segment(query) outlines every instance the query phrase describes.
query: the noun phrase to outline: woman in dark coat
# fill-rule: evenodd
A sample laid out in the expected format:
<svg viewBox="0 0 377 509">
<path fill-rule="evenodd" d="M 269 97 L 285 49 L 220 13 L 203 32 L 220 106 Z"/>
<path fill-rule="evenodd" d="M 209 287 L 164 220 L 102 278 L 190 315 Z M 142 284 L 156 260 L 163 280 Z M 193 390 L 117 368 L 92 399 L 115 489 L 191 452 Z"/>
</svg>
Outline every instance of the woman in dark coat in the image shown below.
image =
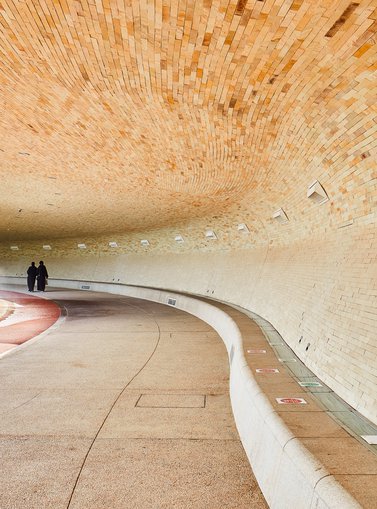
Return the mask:
<svg viewBox="0 0 377 509">
<path fill-rule="evenodd" d="M 37 290 L 40 291 L 45 291 L 46 281 L 48 277 L 48 273 L 43 261 L 39 261 L 39 266 L 37 270 Z"/>
<path fill-rule="evenodd" d="M 29 293 L 34 291 L 35 281 L 37 274 L 38 269 L 37 268 L 35 265 L 35 262 L 31 262 L 31 266 L 28 268 L 27 273 L 27 281 Z"/>
</svg>

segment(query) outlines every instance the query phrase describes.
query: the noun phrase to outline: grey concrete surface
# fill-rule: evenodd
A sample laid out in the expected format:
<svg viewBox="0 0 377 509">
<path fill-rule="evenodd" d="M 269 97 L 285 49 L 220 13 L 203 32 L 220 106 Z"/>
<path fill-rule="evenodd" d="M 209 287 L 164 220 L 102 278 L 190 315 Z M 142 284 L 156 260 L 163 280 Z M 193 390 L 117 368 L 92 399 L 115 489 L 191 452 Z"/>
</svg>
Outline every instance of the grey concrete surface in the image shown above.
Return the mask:
<svg viewBox="0 0 377 509">
<path fill-rule="evenodd" d="M 47 295 L 67 310 L 67 316 L 60 326 L 40 339 L 0 360 L 0 453 L 2 462 L 0 472 L 0 509 L 154 509 L 171 508 L 242 509 L 267 507 L 253 475 L 235 428 L 228 395 L 228 361 L 224 345 L 216 333 L 200 320 L 180 311 L 149 302 L 104 294 L 64 290 L 54 291 L 50 287 Z"/>
<path fill-rule="evenodd" d="M 245 509 L 265 507 L 260 495 L 250 482 L 250 469 L 245 461 L 239 459 L 244 456 L 241 444 L 237 441 L 207 440 L 144 440 L 98 440 L 89 458 L 71 504 L 71 509 L 120 509 L 129 508 L 152 509 L 184 509 L 188 508 L 203 509 Z"/>
</svg>

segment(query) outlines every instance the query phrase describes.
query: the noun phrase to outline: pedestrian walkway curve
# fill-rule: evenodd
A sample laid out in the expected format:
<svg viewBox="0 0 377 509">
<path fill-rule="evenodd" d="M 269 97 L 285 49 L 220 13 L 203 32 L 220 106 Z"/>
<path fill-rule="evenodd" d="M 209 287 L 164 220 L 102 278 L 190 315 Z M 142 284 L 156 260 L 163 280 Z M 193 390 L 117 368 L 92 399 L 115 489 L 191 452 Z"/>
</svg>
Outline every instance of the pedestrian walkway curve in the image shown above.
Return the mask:
<svg viewBox="0 0 377 509">
<path fill-rule="evenodd" d="M 159 304 L 121 296 L 73 290 L 50 290 L 45 296 L 56 302 L 66 316 L 44 336 L 0 359 L 0 454 L 2 465 L 0 472 L 0 508 L 5 509 L 89 509 L 230 508 L 263 508 L 267 506 L 253 475 L 235 427 L 228 395 L 229 373 L 227 352 L 217 333 L 206 323 L 187 313 Z"/>
<path fill-rule="evenodd" d="M 97 502 L 100 491 L 93 480 L 84 482 L 98 475 L 98 465 L 120 466 L 113 458 L 123 459 L 130 454 L 133 458 L 119 476 L 136 487 L 143 486 L 151 498 L 141 500 L 120 496 L 112 507 L 207 507 L 267 507 L 250 469 L 243 471 L 245 456 L 234 456 L 227 447 L 238 440 L 226 395 L 229 384 L 233 415 L 242 444 L 264 496 L 272 509 L 296 508 L 301 509 L 372 509 L 376 507 L 377 452 L 375 443 L 377 427 L 349 407 L 305 367 L 284 342 L 272 325 L 253 313 L 211 300 L 156 289 L 104 283 L 56 280 L 56 283 L 76 291 L 58 290 L 48 294 L 66 310 L 67 321 L 59 330 L 67 340 L 72 333 L 76 347 L 85 339 L 94 348 L 78 350 L 75 367 L 82 368 L 80 379 L 74 376 L 73 384 L 83 389 L 82 404 L 90 402 L 90 393 L 85 397 L 85 389 L 108 390 L 108 375 L 98 377 L 105 381 L 105 387 L 96 384 L 95 369 L 112 367 L 116 381 L 119 377 L 117 362 L 129 364 L 124 372 L 130 372 L 127 381 L 119 382 L 118 390 L 103 408 L 104 416 L 88 445 L 73 486 L 67 507 L 105 507 L 110 502 L 106 494 L 104 506 Z M 158 459 L 169 469 L 173 466 L 174 475 L 154 484 L 145 482 L 145 471 L 136 479 L 128 474 L 141 463 L 139 455 L 132 455 L 134 440 L 157 440 L 166 444 L 173 439 L 180 447 L 188 441 L 197 441 L 198 449 L 188 469 L 172 452 L 170 459 L 166 448 Z M 103 348 L 112 334 L 120 333 L 119 327 L 137 341 L 122 343 L 122 351 L 109 349 L 107 362 L 102 362 Z M 215 462 L 211 464 L 211 477 L 204 490 L 196 490 L 197 470 L 204 458 L 215 456 Z M 103 450 L 96 451 L 103 440 L 125 440 L 130 448 L 113 450 L 108 458 Z M 63 380 L 63 388 L 70 389 L 69 368 L 64 371 L 60 370 L 58 378 Z M 151 442 L 144 454 L 144 462 L 156 463 Z M 86 352 L 97 352 L 97 363 L 85 363 Z M 218 456 L 209 444 L 223 442 L 222 456 Z M 49 356 L 54 349 L 55 332 L 48 335 Z M 220 337 L 229 356 L 219 357 L 221 348 Z M 220 490 L 216 499 L 211 490 L 217 490 L 219 482 L 225 492 Z M 131 357 L 135 356 L 136 364 L 124 355 L 124 346 Z M 247 471 L 251 477 L 249 485 L 243 483 Z M 138 315 L 148 319 L 143 326 Z M 223 461 L 232 468 L 224 471 Z M 57 346 L 64 347 L 61 337 Z M 152 474 L 160 479 L 152 467 Z M 121 483 L 121 494 L 126 489 Z M 106 487 L 108 477 L 103 475 Z M 182 455 L 178 446 L 178 458 Z"/>
</svg>

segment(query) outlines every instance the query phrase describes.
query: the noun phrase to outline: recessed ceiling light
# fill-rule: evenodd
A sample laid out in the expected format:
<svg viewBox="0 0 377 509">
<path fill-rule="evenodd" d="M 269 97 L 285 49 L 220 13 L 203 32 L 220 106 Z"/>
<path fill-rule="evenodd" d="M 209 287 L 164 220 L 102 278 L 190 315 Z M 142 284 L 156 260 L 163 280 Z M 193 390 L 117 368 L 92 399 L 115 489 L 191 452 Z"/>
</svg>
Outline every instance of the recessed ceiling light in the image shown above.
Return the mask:
<svg viewBox="0 0 377 509">
<path fill-rule="evenodd" d="M 43 245 L 43 249 L 46 250 L 51 250 L 51 246 L 49 245 Z"/>
<path fill-rule="evenodd" d="M 14 246 L 10 246 L 10 249 L 15 251 L 19 250 L 19 247 L 15 245 Z"/>
<path fill-rule="evenodd" d="M 249 233 L 249 230 L 246 224 L 242 223 L 237 225 L 237 230 L 245 233 Z"/>
<path fill-rule="evenodd" d="M 329 199 L 326 192 L 322 186 L 318 181 L 315 181 L 308 187 L 307 192 L 307 197 L 313 201 L 318 204 L 322 204 L 329 200 Z"/>
<path fill-rule="evenodd" d="M 282 208 L 280 208 L 274 212 L 272 217 L 276 220 L 282 224 L 284 224 L 288 222 L 289 220 L 286 214 Z"/>
<path fill-rule="evenodd" d="M 206 238 L 214 240 L 217 239 L 217 236 L 214 231 L 210 230 L 207 230 L 205 234 L 205 236 Z"/>
<path fill-rule="evenodd" d="M 113 241 L 111 241 L 110 243 L 109 241 L 109 246 L 112 248 L 117 248 L 118 246 L 117 242 Z"/>
<path fill-rule="evenodd" d="M 176 235 L 174 240 L 178 243 L 183 243 L 184 241 L 183 237 L 180 235 Z"/>
<path fill-rule="evenodd" d="M 77 247 L 80 249 L 86 249 L 86 244 L 84 243 L 80 243 L 76 245 L 78 246 Z"/>
<path fill-rule="evenodd" d="M 141 245 L 144 246 L 149 246 L 150 244 L 148 240 L 146 239 L 144 239 L 140 241 Z"/>
</svg>

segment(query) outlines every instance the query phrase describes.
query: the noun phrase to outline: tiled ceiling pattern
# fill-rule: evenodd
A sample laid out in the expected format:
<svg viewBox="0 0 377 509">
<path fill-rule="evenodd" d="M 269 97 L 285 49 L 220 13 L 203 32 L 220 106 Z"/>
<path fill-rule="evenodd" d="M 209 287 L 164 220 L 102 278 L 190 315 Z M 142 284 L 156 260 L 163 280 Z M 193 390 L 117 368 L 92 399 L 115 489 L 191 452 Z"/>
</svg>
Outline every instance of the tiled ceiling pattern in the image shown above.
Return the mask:
<svg viewBox="0 0 377 509">
<path fill-rule="evenodd" d="M 300 181 L 306 186 L 314 178 L 323 177 L 340 197 L 348 192 L 352 180 L 359 191 L 367 171 L 369 180 L 377 178 L 374 154 L 376 150 L 376 52 L 377 0 L 237 0 L 154 0 L 0 0 L 0 240 L 101 234 L 174 226 L 233 211 L 259 218 L 279 207 L 289 193 L 295 203 L 294 186 Z M 361 191 L 359 202 L 365 210 L 365 196 Z"/>
</svg>

